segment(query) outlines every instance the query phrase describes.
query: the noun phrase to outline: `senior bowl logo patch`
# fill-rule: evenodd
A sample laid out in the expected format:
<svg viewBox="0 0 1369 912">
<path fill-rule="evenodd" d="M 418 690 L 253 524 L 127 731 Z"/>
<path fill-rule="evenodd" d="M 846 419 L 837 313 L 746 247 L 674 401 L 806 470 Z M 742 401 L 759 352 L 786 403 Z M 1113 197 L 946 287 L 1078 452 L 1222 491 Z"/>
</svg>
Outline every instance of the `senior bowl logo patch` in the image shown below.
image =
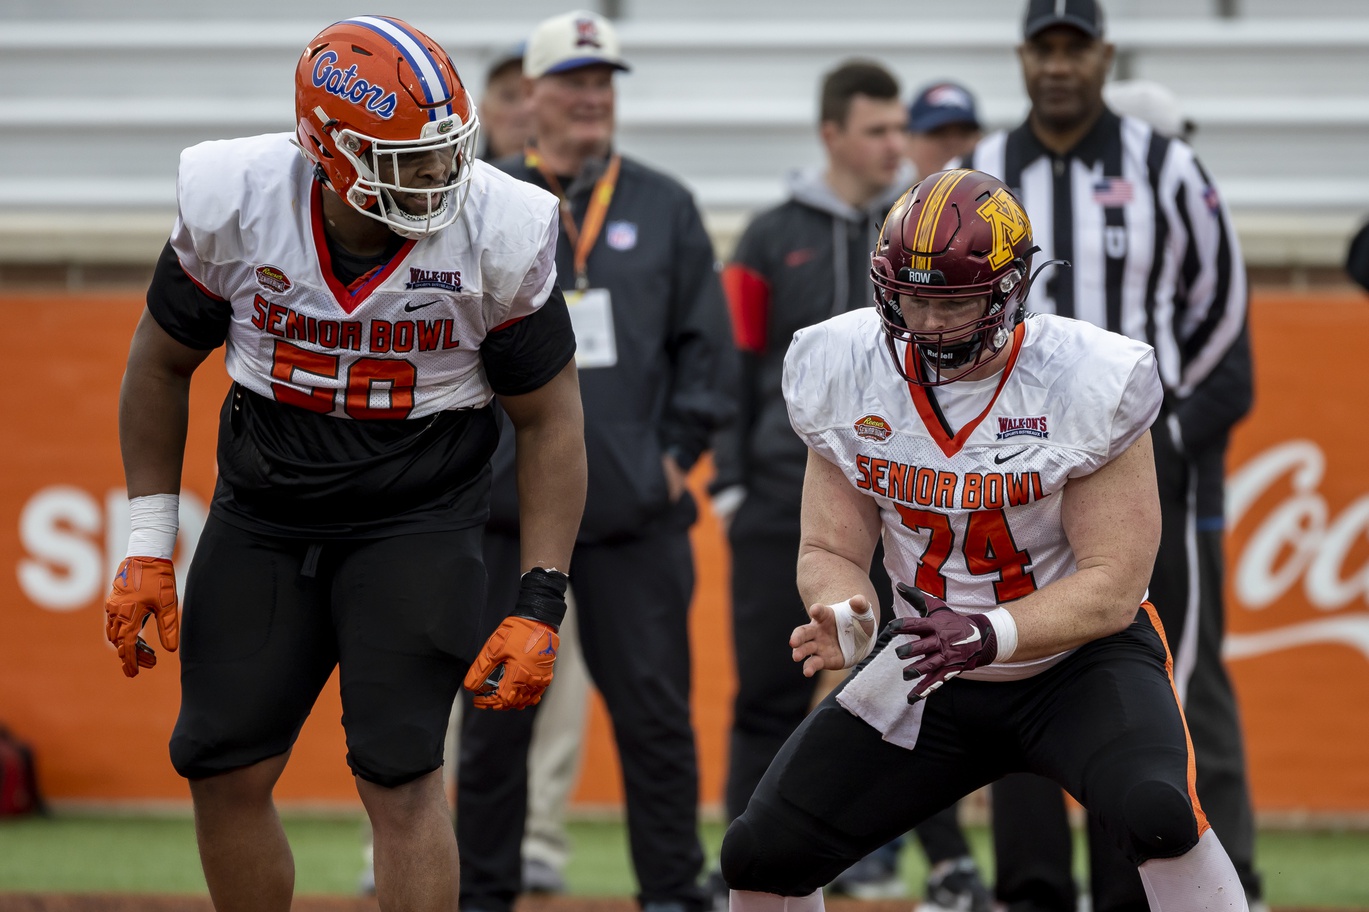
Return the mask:
<svg viewBox="0 0 1369 912">
<path fill-rule="evenodd" d="M 1022 436 L 1029 436 L 1041 439 L 1049 438 L 1047 415 L 1032 417 L 999 417 L 996 439 L 1005 439 Z"/>
<path fill-rule="evenodd" d="M 885 419 L 877 415 L 871 414 L 858 419 L 854 424 L 854 429 L 860 438 L 881 442 L 885 441 L 893 435 L 893 430 Z"/>
<path fill-rule="evenodd" d="M 292 284 L 288 277 L 279 268 L 269 265 L 261 265 L 255 271 L 256 280 L 262 287 L 278 293 L 282 293 L 288 290 Z"/>
</svg>

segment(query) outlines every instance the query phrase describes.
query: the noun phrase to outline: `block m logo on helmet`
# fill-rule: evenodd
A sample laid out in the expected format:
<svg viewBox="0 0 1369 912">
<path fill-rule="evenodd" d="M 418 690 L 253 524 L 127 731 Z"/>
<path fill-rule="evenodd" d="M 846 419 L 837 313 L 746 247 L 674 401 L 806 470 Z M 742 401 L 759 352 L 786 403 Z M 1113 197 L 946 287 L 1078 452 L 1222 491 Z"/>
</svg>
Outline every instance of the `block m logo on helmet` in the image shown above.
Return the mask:
<svg viewBox="0 0 1369 912">
<path fill-rule="evenodd" d="M 1032 236 L 1031 226 L 1027 215 L 1015 198 L 1003 187 L 992 192 L 989 196 L 977 209 L 978 214 L 991 226 L 993 243 L 988 256 L 990 267 L 996 270 L 1010 263 L 1018 255 L 1013 251 L 1023 240 Z"/>
</svg>

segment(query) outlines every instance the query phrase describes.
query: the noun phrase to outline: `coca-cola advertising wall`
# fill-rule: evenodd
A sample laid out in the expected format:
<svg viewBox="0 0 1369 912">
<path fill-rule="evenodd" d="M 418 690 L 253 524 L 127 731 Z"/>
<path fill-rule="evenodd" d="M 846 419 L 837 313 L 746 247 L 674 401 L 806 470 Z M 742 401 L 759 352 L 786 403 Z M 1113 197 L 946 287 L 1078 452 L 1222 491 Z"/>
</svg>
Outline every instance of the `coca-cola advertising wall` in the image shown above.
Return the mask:
<svg viewBox="0 0 1369 912">
<path fill-rule="evenodd" d="M 1369 525 L 1369 384 L 1363 365 L 1369 361 L 1369 297 L 1354 295 L 1278 295 L 1257 293 L 1251 316 L 1257 374 L 1255 410 L 1237 431 L 1228 463 L 1228 661 L 1242 707 L 1254 798 L 1259 811 L 1341 815 L 1369 813 Z M 14 329 L 6 352 L 12 384 L 0 407 L 0 560 L 8 584 L 0 587 L 0 721 L 35 746 L 44 790 L 56 800 L 111 801 L 184 800 L 189 795 L 167 760 L 166 744 L 177 710 L 177 658 L 163 654 L 158 667 L 126 680 L 102 632 L 102 602 L 126 541 L 127 517 L 117 439 L 117 392 L 129 339 L 142 307 L 137 295 L 0 296 L 0 316 Z M 691 618 L 694 641 L 694 717 L 699 734 L 703 800 L 719 802 L 732 691 L 726 548 L 716 523 L 707 514 L 694 532 L 699 582 Z M 329 685 L 305 728 L 277 794 L 286 802 L 356 801 L 345 762 L 336 684 Z M 214 478 L 213 459 L 218 407 L 227 384 L 219 356 L 201 367 L 193 388 L 177 565 L 183 574 L 204 520 Z M 622 798 L 608 724 L 595 708 L 577 802 L 603 804 Z M 705 481 L 706 465 L 690 478 L 696 489 Z"/>
<path fill-rule="evenodd" d="M 1369 809 L 1369 408 L 1369 348 L 1369 296 L 1355 294 L 1344 296 L 1258 296 L 1253 305 L 1252 326 L 1256 376 L 1256 404 L 1250 417 L 1238 428 L 1228 462 L 1227 505 L 1228 633 L 1225 652 L 1241 700 L 1255 801 L 1261 810 L 1364 811 Z"/>
</svg>

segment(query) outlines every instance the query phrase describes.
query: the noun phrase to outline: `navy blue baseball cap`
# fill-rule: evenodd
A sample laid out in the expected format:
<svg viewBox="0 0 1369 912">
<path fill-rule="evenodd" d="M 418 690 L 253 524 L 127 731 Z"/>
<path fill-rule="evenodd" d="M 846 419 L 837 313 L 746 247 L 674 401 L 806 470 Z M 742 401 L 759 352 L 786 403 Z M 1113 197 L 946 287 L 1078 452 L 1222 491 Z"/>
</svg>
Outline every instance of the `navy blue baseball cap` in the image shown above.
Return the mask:
<svg viewBox="0 0 1369 912">
<path fill-rule="evenodd" d="M 1028 40 L 1048 28 L 1059 25 L 1072 27 L 1096 39 L 1102 38 L 1104 34 L 1104 17 L 1102 8 L 1096 0 L 1029 0 L 1023 21 L 1023 37 Z"/>
<path fill-rule="evenodd" d="M 487 81 L 508 68 L 517 65 L 521 74 L 523 60 L 526 52 L 527 41 L 521 41 L 516 44 L 502 48 L 492 57 L 486 71 L 486 77 Z"/>
<path fill-rule="evenodd" d="M 949 124 L 965 123 L 976 128 L 980 127 L 974 96 L 965 87 L 953 82 L 938 82 L 923 88 L 910 104 L 907 128 L 911 133 L 925 133 Z"/>
</svg>

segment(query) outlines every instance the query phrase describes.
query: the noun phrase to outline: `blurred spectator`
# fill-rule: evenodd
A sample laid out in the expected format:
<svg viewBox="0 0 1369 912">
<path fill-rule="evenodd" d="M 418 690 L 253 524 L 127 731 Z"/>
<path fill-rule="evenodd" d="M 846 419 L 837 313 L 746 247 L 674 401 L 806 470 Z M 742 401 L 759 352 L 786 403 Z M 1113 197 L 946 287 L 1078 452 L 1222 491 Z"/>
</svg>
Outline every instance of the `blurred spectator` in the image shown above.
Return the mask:
<svg viewBox="0 0 1369 912">
<path fill-rule="evenodd" d="M 949 162 L 968 153 L 981 138 L 982 133 L 974 96 L 960 84 L 942 81 L 924 87 L 909 105 L 907 127 L 907 156 L 912 163 L 918 180 L 941 169 Z"/>
<path fill-rule="evenodd" d="M 1246 320 L 1247 290 L 1239 243 L 1217 187 L 1186 144 L 1168 133 L 1183 129 L 1173 98 L 1152 87 L 1124 87 L 1118 97 L 1160 121 L 1160 126 L 1116 115 L 1104 102 L 1104 84 L 1116 50 L 1104 38 L 1104 14 L 1096 0 L 1029 0 L 1018 54 L 1031 107 L 1025 124 L 984 138 L 965 163 L 1000 177 L 1020 195 L 1041 248 L 1038 263 L 1057 256 L 1073 265 L 1047 274 L 1033 293 L 1032 309 L 1083 319 L 1152 344 L 1166 393 L 1164 407 L 1152 430 L 1163 517 L 1162 538 L 1148 593 L 1160 614 L 1174 661 L 1174 678 L 1186 711 L 1196 765 L 1198 799 L 1236 867 L 1253 909 L 1260 907 L 1261 885 L 1253 864 L 1253 826 L 1237 703 L 1220 656 L 1224 628 L 1222 536 L 1224 459 L 1230 430 L 1251 407 L 1253 382 Z M 1075 905 L 1070 836 L 1060 789 L 1042 778 L 1019 775 L 1003 779 L 992 788 L 997 895 L 1010 912 L 1073 912 Z M 1091 896 L 1093 912 L 1142 912 L 1149 907 L 1134 867 L 1090 817 Z"/>
<path fill-rule="evenodd" d="M 697 912 L 704 907 L 695 739 L 690 719 L 689 606 L 695 577 L 688 530 L 698 515 L 684 478 L 731 409 L 724 390 L 731 382 L 733 357 L 712 246 L 690 193 L 676 181 L 614 151 L 615 72 L 627 69 L 612 23 L 595 13 L 578 11 L 544 20 L 532 33 L 523 62 L 535 135 L 525 155 L 497 162 L 513 177 L 548 189 L 562 200 L 557 266 L 575 326 L 589 469 L 587 509 L 574 549 L 571 581 L 585 661 L 610 713 L 624 778 L 629 842 L 644 912 Z M 520 889 L 520 851 L 527 798 L 528 749 L 540 705 L 518 713 L 468 712 L 463 723 L 456 824 L 462 864 L 461 905 L 464 912 L 509 912 Z M 518 577 L 518 507 L 514 493 L 514 439 L 506 435 L 494 457 L 493 499 L 485 542 L 492 615 L 484 620 L 491 629 L 510 606 Z"/>
<path fill-rule="evenodd" d="M 572 848 L 566 828 L 567 805 L 578 778 L 586 726 L 590 681 L 581 650 L 577 612 L 573 593 L 568 593 L 566 619 L 563 624 L 555 678 L 546 690 L 534 723 L 528 761 L 528 807 L 521 849 L 522 890 L 529 893 L 560 893 L 566 889 L 564 870 Z M 459 748 L 447 756 L 459 757 Z"/>
<path fill-rule="evenodd" d="M 528 811 L 522 846 L 522 889 L 531 893 L 560 893 L 566 888 L 564 870 L 571 848 L 565 824 L 567 804 L 578 777 L 586 721 L 590 683 L 581 650 L 573 595 L 563 625 L 555 679 L 544 696 L 534 727 L 529 756 Z M 488 69 L 484 91 L 478 110 L 482 126 L 483 158 L 490 161 L 523 153 L 533 133 L 529 94 L 522 68 L 526 42 L 520 42 L 495 56 Z M 447 756 L 459 757 L 459 737 L 453 738 L 457 746 Z M 453 723 L 460 725 L 459 709 Z"/>
<path fill-rule="evenodd" d="M 489 161 L 521 153 L 532 134 L 532 124 L 522 69 L 525 43 L 521 43 L 500 52 L 492 61 L 487 72 L 484 90 L 478 106 L 482 145 L 479 157 Z"/>
<path fill-rule="evenodd" d="M 873 304 L 869 254 L 886 211 L 911 182 L 911 169 L 902 157 L 906 119 L 896 79 L 878 63 L 853 59 L 828 72 L 821 87 L 819 129 L 827 163 L 789 176 L 789 200 L 753 218 L 723 274 L 743 376 L 735 388 L 739 419 L 718 438 L 714 506 L 728 530 L 732 554 L 733 635 L 738 675 L 725 795 L 727 820 L 740 816 L 777 751 L 813 705 L 818 678 L 807 678 L 792 660 L 788 636 L 807 619 L 795 576 L 800 530 L 800 504 L 808 449 L 791 428 L 780 386 L 783 359 L 794 332 L 839 313 Z M 987 910 L 988 894 L 980 883 L 952 807 L 917 829 L 934 869 L 929 893 L 945 888 L 968 897 L 977 889 L 981 904 L 963 907 Z M 904 895 L 905 886 L 897 867 L 899 844 L 895 842 L 852 866 L 831 885 L 831 891 L 870 899 Z M 890 585 L 878 558 L 872 572 L 889 609 Z M 727 897 L 719 874 L 709 879 L 716 898 Z"/>
<path fill-rule="evenodd" d="M 1352 239 L 1347 253 L 1346 270 L 1350 277 L 1369 292 L 1369 223 L 1365 223 Z"/>
<path fill-rule="evenodd" d="M 555 679 L 544 695 L 531 744 L 528 813 L 522 849 L 522 883 L 527 892 L 556 894 L 565 890 L 564 868 L 569 857 L 570 843 L 565 824 L 566 807 L 578 776 L 590 683 L 581 654 L 572 596 L 567 596 L 568 610 L 562 625 Z M 522 69 L 525 41 L 499 51 L 488 67 L 483 95 L 477 107 L 481 130 L 479 158 L 486 160 L 522 153 L 532 131 Z M 454 789 L 462 714 L 459 700 L 449 721 L 444 777 L 448 789 Z M 369 820 L 362 820 L 362 870 L 358 884 L 361 895 L 375 894 L 373 835 Z"/>
</svg>

